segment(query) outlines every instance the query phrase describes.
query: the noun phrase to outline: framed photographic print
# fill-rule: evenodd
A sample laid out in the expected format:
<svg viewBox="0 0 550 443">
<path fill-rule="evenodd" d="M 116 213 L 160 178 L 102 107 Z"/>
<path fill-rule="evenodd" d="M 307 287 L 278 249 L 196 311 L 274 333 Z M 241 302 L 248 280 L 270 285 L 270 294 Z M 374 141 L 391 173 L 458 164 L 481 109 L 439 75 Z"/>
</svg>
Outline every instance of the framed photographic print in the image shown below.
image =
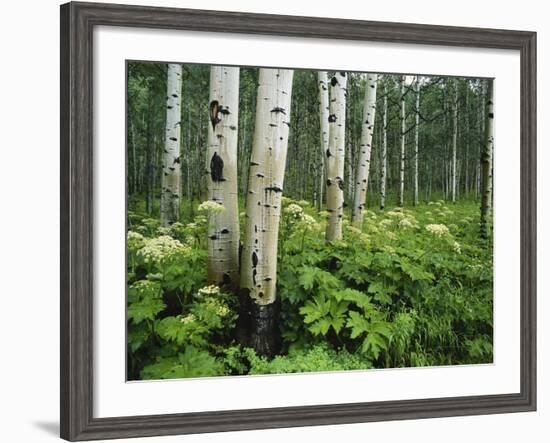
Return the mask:
<svg viewBox="0 0 550 443">
<path fill-rule="evenodd" d="M 536 34 L 530 32 L 70 2 L 61 7 L 61 436 L 70 441 L 527 411 L 536 409 L 536 102 Z"/>
</svg>

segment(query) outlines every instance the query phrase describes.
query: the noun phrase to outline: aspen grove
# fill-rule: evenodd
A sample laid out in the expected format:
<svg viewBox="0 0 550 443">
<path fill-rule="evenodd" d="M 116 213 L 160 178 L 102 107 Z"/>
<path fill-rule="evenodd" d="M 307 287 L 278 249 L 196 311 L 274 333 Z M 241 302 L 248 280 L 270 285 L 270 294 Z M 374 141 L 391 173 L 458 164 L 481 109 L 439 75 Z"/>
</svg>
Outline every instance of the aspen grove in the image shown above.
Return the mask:
<svg viewBox="0 0 550 443">
<path fill-rule="evenodd" d="M 493 174 L 495 111 L 494 80 L 359 72 L 130 62 L 127 71 L 127 379 L 134 380 L 488 363 L 493 361 Z"/>
</svg>

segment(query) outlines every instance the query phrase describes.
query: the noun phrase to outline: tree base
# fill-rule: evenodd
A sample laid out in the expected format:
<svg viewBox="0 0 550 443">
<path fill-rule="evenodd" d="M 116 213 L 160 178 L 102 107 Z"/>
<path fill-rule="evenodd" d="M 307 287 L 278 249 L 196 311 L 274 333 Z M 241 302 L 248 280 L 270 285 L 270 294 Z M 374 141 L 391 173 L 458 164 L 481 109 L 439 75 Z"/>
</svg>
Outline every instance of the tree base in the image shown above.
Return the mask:
<svg viewBox="0 0 550 443">
<path fill-rule="evenodd" d="M 260 305 L 250 298 L 247 290 L 241 292 L 240 299 L 240 307 L 239 320 L 237 326 L 237 334 L 239 341 L 243 346 L 253 348 L 257 355 L 264 356 L 270 358 L 274 356 L 279 352 L 281 342 L 280 338 L 279 319 L 279 305 L 278 301 L 264 305 Z"/>
</svg>

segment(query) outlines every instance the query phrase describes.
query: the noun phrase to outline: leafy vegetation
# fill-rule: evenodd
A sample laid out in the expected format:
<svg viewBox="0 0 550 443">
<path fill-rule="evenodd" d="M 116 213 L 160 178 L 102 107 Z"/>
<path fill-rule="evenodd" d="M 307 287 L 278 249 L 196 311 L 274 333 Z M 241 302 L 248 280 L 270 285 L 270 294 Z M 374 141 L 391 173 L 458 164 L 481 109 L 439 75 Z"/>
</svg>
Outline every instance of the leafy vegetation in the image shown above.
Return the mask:
<svg viewBox="0 0 550 443">
<path fill-rule="evenodd" d="M 277 290 L 280 301 L 280 326 L 283 342 L 281 354 L 270 360 L 256 355 L 252 349 L 240 347 L 236 338 L 238 315 L 238 296 L 206 284 L 207 224 L 204 207 L 182 208 L 182 220 L 166 228 L 144 210 L 142 201 L 136 200 L 133 211 L 128 212 L 127 252 L 128 256 L 128 379 L 157 379 L 225 375 L 259 374 L 485 363 L 492 361 L 493 302 L 492 295 L 492 240 L 480 240 L 477 222 L 479 203 L 466 201 L 453 204 L 438 200 L 409 209 L 398 208 L 391 210 L 366 212 L 362 230 L 350 225 L 345 218 L 343 240 L 328 244 L 323 236 L 327 214 L 316 210 L 307 202 L 284 198 L 279 234 Z"/>
</svg>

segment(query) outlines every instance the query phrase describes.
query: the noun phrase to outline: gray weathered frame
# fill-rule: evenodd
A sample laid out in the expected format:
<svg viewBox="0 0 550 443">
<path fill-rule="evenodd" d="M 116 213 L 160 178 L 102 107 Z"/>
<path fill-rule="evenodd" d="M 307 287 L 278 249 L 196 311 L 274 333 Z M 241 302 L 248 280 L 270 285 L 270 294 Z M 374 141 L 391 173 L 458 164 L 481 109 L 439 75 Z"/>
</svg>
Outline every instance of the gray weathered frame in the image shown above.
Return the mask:
<svg viewBox="0 0 550 443">
<path fill-rule="evenodd" d="M 61 275 L 61 437 L 70 441 L 303 426 L 528 411 L 536 410 L 536 33 L 530 32 L 319 18 L 88 3 L 68 3 L 61 6 Z M 103 418 L 93 418 L 93 330 L 92 314 L 93 294 L 93 207 L 92 80 L 93 28 L 98 25 L 207 31 L 355 40 L 518 50 L 521 58 L 521 179 L 521 289 L 520 293 L 521 313 L 521 393 L 492 395 L 262 409 Z"/>
</svg>

